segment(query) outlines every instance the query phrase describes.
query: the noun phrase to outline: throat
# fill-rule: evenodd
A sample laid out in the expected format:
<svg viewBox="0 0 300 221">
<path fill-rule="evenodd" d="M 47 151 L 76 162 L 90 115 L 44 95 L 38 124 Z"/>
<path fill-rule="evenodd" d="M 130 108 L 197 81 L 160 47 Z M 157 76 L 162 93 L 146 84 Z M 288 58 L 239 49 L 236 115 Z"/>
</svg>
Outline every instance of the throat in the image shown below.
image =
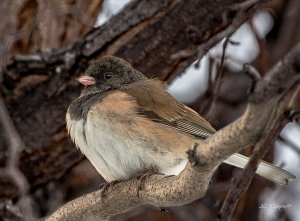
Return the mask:
<svg viewBox="0 0 300 221">
<path fill-rule="evenodd" d="M 86 93 L 82 93 L 81 96 L 74 100 L 70 105 L 68 109 L 69 114 L 71 119 L 74 120 L 86 119 L 88 112 L 90 109 L 92 107 L 97 103 L 102 101 L 103 99 L 109 92 L 98 92 L 94 91 L 92 92 Z"/>
</svg>

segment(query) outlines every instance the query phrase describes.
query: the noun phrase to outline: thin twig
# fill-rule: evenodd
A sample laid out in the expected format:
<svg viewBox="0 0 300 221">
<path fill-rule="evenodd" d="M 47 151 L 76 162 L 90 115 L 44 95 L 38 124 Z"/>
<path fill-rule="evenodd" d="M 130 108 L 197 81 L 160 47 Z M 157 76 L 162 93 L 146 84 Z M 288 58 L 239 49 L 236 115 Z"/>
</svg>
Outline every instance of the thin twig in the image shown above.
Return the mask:
<svg viewBox="0 0 300 221">
<path fill-rule="evenodd" d="M 292 109 L 295 110 L 294 116 L 291 117 L 293 117 L 293 121 L 298 122 L 299 124 L 300 120 L 300 101 L 299 103 L 300 99 L 300 81 L 298 85 L 298 87 L 297 85 L 294 93 L 293 93 L 287 106 L 287 107 Z"/>
<path fill-rule="evenodd" d="M 216 100 L 217 100 L 221 85 L 222 85 L 224 74 L 224 70 L 223 72 L 224 66 L 226 51 L 226 49 L 230 40 L 229 41 L 229 37 L 226 37 L 223 45 L 221 61 L 216 74 L 216 79 L 214 85 L 212 96 L 212 99 L 208 108 L 207 107 L 208 111 L 206 116 L 208 120 L 209 119 L 210 119 L 212 112 L 215 106 Z"/>
<path fill-rule="evenodd" d="M 219 221 L 230 221 L 237 204 L 242 195 L 247 191 L 249 186 L 251 182 L 254 177 L 256 169 L 260 159 L 264 158 L 269 151 L 276 139 L 279 135 L 282 130 L 289 121 L 285 112 L 279 116 L 275 123 L 273 127 L 265 137 L 255 146 L 255 150 L 253 154 L 245 168 L 242 173 L 238 178 L 233 179 L 231 187 L 226 197 L 222 207 L 219 214 Z"/>
</svg>

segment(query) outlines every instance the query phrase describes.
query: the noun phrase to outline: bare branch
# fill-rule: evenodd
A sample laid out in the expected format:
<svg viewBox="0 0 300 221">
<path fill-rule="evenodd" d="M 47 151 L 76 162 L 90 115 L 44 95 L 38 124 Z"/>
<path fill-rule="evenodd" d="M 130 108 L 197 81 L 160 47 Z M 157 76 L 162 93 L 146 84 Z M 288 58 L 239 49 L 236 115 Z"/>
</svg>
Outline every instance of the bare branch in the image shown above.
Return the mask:
<svg viewBox="0 0 300 221">
<path fill-rule="evenodd" d="M 225 59 L 226 51 L 227 46 L 230 40 L 230 36 L 226 37 L 224 42 L 223 45 L 221 60 L 217 71 L 214 85 L 212 95 L 211 95 L 212 97 L 210 103 L 211 104 L 207 107 L 208 111 L 206 117 L 209 120 L 211 117 L 212 112 L 215 107 L 215 102 L 217 101 L 218 95 L 219 92 L 223 81 L 224 75 L 224 71 L 223 73 Z"/>
</svg>

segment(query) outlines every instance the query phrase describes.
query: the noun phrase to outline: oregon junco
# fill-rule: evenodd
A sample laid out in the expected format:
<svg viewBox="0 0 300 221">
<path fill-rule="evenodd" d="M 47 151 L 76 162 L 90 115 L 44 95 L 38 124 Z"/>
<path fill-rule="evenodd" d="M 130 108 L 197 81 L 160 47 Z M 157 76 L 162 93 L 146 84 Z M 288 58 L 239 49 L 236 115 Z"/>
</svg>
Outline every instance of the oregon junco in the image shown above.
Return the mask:
<svg viewBox="0 0 300 221">
<path fill-rule="evenodd" d="M 78 80 L 85 87 L 80 96 L 72 102 L 68 109 L 66 117 L 68 131 L 72 139 L 97 170 L 108 182 L 132 178 L 146 171 L 154 170 L 167 175 L 177 175 L 183 170 L 188 161 L 186 152 L 200 142 L 215 132 L 214 128 L 196 112 L 178 101 L 166 91 L 164 83 L 154 79 L 149 79 L 140 72 L 136 70 L 128 63 L 122 59 L 110 56 L 106 56 L 95 61 Z M 279 184 L 286 184 L 288 179 L 294 179 L 294 175 L 269 163 L 261 161 L 256 173 Z M 235 153 L 223 162 L 241 168 L 247 164 L 248 157 Z"/>
</svg>

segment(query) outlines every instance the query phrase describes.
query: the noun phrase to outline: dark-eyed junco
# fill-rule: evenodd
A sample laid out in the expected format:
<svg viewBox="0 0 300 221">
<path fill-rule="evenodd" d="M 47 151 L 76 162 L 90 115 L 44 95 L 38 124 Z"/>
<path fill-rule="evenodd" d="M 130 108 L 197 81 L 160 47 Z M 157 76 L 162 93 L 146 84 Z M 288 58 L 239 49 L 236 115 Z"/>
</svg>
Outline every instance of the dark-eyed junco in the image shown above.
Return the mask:
<svg viewBox="0 0 300 221">
<path fill-rule="evenodd" d="M 177 175 L 183 170 L 188 161 L 186 152 L 215 132 L 214 128 L 196 112 L 178 101 L 166 91 L 164 83 L 154 79 L 149 79 L 140 72 L 136 70 L 128 63 L 122 59 L 110 56 L 106 56 L 95 61 L 78 80 L 85 86 L 80 96 L 71 103 L 66 116 L 68 132 L 76 145 L 89 160 L 100 174 L 109 182 L 116 180 L 122 180 L 132 178 L 146 171 L 154 170 L 167 175 Z M 266 162 L 260 162 L 256 173 L 279 184 L 286 184 L 287 180 L 295 178 L 293 174 Z M 235 153 L 223 162 L 241 168 L 247 164 L 248 157 Z"/>
</svg>

